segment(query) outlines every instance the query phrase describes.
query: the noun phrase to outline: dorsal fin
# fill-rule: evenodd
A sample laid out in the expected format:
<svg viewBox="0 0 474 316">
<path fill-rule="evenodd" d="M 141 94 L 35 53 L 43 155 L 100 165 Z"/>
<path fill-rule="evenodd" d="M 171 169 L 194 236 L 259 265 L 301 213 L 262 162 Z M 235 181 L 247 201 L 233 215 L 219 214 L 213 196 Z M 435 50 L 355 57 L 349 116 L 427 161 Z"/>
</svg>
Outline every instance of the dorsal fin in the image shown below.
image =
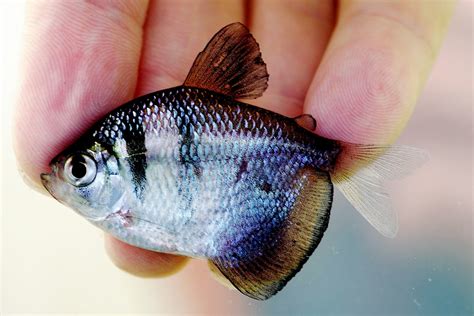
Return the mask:
<svg viewBox="0 0 474 316">
<path fill-rule="evenodd" d="M 298 124 L 298 125 L 306 129 L 311 131 L 315 131 L 317 126 L 316 120 L 309 114 L 302 114 L 292 119 Z"/>
<path fill-rule="evenodd" d="M 233 23 L 223 28 L 212 38 L 203 51 L 199 53 L 183 85 L 193 87 L 203 88 L 230 96 L 234 98 L 243 98 L 250 99 L 260 97 L 267 88 L 268 76 L 266 65 L 262 59 L 258 44 L 245 26 L 240 23 Z"/>
<path fill-rule="evenodd" d="M 267 299 L 283 288 L 286 284 L 302 267 L 319 243 L 328 225 L 330 208 L 332 203 L 333 189 L 328 173 L 311 168 L 306 166 L 297 173 L 292 191 L 297 194 L 296 200 L 286 218 L 268 236 L 262 236 L 261 232 L 250 235 L 247 239 L 240 241 L 235 250 L 230 250 L 226 253 L 209 261 L 212 270 L 218 269 L 234 287 L 244 294 L 254 299 L 263 300 Z"/>
</svg>

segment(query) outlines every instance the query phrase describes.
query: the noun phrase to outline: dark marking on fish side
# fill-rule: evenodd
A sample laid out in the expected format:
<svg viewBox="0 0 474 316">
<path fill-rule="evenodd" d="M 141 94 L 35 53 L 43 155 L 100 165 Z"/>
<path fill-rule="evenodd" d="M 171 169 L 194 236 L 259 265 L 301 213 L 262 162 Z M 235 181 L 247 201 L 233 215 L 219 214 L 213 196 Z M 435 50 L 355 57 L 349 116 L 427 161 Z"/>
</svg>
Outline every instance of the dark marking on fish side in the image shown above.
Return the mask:
<svg viewBox="0 0 474 316">
<path fill-rule="evenodd" d="M 188 117 L 192 116 L 192 113 L 187 113 L 182 112 L 178 113 L 179 119 L 183 122 L 181 126 L 178 126 L 178 132 L 180 136 L 180 143 L 179 160 L 181 165 L 188 167 L 190 164 L 196 177 L 200 178 L 202 174 L 202 170 L 199 157 L 197 154 L 198 139 L 195 139 L 193 121 Z M 187 105 L 186 100 L 182 100 L 183 104 L 181 106 L 186 109 Z"/>
<path fill-rule="evenodd" d="M 125 158 L 128 162 L 130 169 L 135 194 L 138 199 L 142 200 L 144 196 L 145 191 L 147 182 L 146 176 L 147 164 L 145 138 L 146 137 L 144 132 L 137 132 L 133 133 L 124 133 L 124 139 L 126 142 L 126 148 L 128 157 Z"/>
<path fill-rule="evenodd" d="M 244 173 L 247 172 L 248 163 L 247 160 L 243 159 L 241 163 L 238 171 L 236 177 L 235 183 L 239 182 L 242 178 Z"/>
<path fill-rule="evenodd" d="M 193 170 L 195 175 L 198 179 L 201 178 L 202 174 L 202 169 L 199 163 L 193 163 L 192 166 L 193 166 Z"/>
<path fill-rule="evenodd" d="M 264 192 L 268 193 L 271 192 L 272 188 L 272 186 L 269 182 L 265 181 L 264 181 L 261 186 L 261 188 Z"/>
</svg>

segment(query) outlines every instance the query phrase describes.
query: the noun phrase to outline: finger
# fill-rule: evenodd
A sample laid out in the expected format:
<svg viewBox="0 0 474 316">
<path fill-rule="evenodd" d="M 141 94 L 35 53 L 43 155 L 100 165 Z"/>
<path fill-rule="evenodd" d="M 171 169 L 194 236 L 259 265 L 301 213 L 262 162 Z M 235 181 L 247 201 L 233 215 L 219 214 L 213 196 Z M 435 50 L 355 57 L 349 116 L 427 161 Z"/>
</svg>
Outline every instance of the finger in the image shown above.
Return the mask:
<svg viewBox="0 0 474 316">
<path fill-rule="evenodd" d="M 23 73 L 20 85 L 17 111 L 14 124 L 15 149 L 19 166 L 34 182 L 39 183 L 39 174 L 46 171 L 50 160 L 87 129 L 99 118 L 131 97 L 135 89 L 139 60 L 143 24 L 148 3 L 144 1 L 131 2 L 127 1 L 95 2 L 31 1 L 26 18 Z"/>
<path fill-rule="evenodd" d="M 243 4 L 239 1 L 191 1 L 159 0 L 161 1 L 151 1 L 145 27 L 144 43 L 136 93 L 136 96 L 182 84 L 197 54 L 203 50 L 208 40 L 222 27 L 230 23 L 243 20 Z M 107 244 L 108 253 L 117 266 L 129 272 L 138 275 L 158 276 L 170 274 L 179 270 L 186 262 L 184 257 L 148 251 L 136 248 L 109 237 Z"/>
<path fill-rule="evenodd" d="M 227 1 L 221 0 L 207 1 L 162 0 L 151 2 L 147 19 L 143 53 L 136 95 L 142 95 L 154 91 L 182 84 L 197 54 L 202 51 L 209 40 L 219 29 L 230 23 L 244 20 L 243 3 L 238 0 Z"/>
<path fill-rule="evenodd" d="M 408 119 L 435 57 L 452 10 L 452 3 L 445 1 L 434 2 L 420 1 L 409 2 L 365 1 L 341 1 L 337 25 L 316 75 L 311 84 L 305 103 L 305 111 L 312 114 L 318 121 L 318 134 L 328 137 L 358 143 L 391 143 L 398 136 Z"/>
<path fill-rule="evenodd" d="M 288 116 L 296 116 L 302 113 L 304 98 L 326 46 L 335 23 L 335 10 L 333 1 L 329 0 L 317 1 L 293 1 L 289 0 L 281 1 L 266 0 L 252 2 L 251 30 L 260 45 L 263 58 L 267 65 L 269 75 L 269 86 L 263 97 L 254 102 L 259 105 Z"/>
<path fill-rule="evenodd" d="M 105 242 L 105 246 L 108 254 L 116 266 L 123 270 L 138 276 L 145 277 L 163 277 L 177 272 L 184 267 L 189 258 L 186 257 L 175 255 L 159 253 L 138 248 L 125 243 L 114 238 L 109 235 L 106 235 Z"/>
</svg>

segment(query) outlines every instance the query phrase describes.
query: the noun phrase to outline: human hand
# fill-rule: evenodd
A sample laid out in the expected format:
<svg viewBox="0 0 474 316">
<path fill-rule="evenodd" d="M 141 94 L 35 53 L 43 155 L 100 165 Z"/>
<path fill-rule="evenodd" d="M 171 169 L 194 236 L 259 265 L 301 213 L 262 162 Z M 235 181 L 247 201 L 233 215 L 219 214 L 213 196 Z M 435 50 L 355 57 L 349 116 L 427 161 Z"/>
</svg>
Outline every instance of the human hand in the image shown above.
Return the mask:
<svg viewBox="0 0 474 316">
<path fill-rule="evenodd" d="M 246 22 L 261 48 L 270 76 L 268 91 L 255 104 L 291 117 L 304 113 L 311 113 L 318 121 L 318 135 L 357 143 L 388 144 L 397 137 L 408 119 L 437 52 L 452 9 L 452 2 L 420 2 L 340 1 L 337 6 L 333 1 L 255 1 L 249 7 L 238 1 L 202 2 L 163 0 L 149 3 L 145 1 L 81 2 L 31 2 L 27 18 L 24 66 L 15 124 L 15 148 L 20 167 L 30 179 L 39 185 L 39 174 L 48 169 L 49 161 L 112 109 L 137 96 L 182 84 L 194 59 L 214 33 L 227 24 L 237 21 Z M 108 237 L 106 249 L 119 267 L 136 274 L 152 276 L 167 274 L 177 270 L 186 260 L 182 257 L 157 253 L 133 247 Z"/>
</svg>

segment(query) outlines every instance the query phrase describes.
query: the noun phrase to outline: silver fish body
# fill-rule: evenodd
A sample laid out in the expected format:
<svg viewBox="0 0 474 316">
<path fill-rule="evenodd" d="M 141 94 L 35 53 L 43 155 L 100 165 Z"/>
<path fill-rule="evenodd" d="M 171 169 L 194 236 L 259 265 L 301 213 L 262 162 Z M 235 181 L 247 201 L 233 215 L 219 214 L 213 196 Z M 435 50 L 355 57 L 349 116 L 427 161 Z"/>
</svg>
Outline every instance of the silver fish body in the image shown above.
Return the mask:
<svg viewBox="0 0 474 316">
<path fill-rule="evenodd" d="M 307 166 L 329 173 L 340 150 L 337 142 L 318 137 L 301 127 L 293 120 L 204 89 L 185 87 L 176 87 L 144 96 L 127 104 L 110 114 L 79 141 L 80 146 L 90 148 L 94 155 L 110 157 L 104 160 L 104 168 L 108 168 L 108 159 L 113 162 L 107 173 L 115 173 L 121 180 L 112 185 L 104 182 L 99 190 L 107 196 L 115 196 L 106 207 L 107 214 L 87 215 L 93 222 L 118 238 L 136 246 L 153 250 L 199 257 L 214 257 L 236 247 L 246 236 L 260 234 L 260 242 L 268 243 L 273 230 L 285 221 L 299 194 L 302 179 L 295 175 Z M 68 151 L 77 152 L 77 144 Z M 249 247 L 247 257 L 256 247 Z M 115 176 L 111 176 L 101 181 L 109 181 Z M 98 195 L 96 199 L 107 200 Z M 110 188 L 110 192 L 102 187 Z"/>
<path fill-rule="evenodd" d="M 268 74 L 257 44 L 246 27 L 238 22 L 225 27 L 214 36 L 203 51 L 199 53 L 183 85 L 137 98 L 116 109 L 96 124 L 78 140 L 51 161 L 51 173 L 41 175 L 43 184 L 53 197 L 72 208 L 100 228 L 127 243 L 146 249 L 208 259 L 212 271 L 222 275 L 239 291 L 252 298 L 262 300 L 273 296 L 297 273 L 318 245 L 328 225 L 333 195 L 333 182 L 366 219 L 385 236 L 393 237 L 397 230 L 397 220 L 381 182 L 413 168 L 424 159 L 420 152 L 411 148 L 352 144 L 320 137 L 314 134 L 317 122 L 309 115 L 290 118 L 235 100 L 261 97 L 267 86 Z"/>
</svg>

